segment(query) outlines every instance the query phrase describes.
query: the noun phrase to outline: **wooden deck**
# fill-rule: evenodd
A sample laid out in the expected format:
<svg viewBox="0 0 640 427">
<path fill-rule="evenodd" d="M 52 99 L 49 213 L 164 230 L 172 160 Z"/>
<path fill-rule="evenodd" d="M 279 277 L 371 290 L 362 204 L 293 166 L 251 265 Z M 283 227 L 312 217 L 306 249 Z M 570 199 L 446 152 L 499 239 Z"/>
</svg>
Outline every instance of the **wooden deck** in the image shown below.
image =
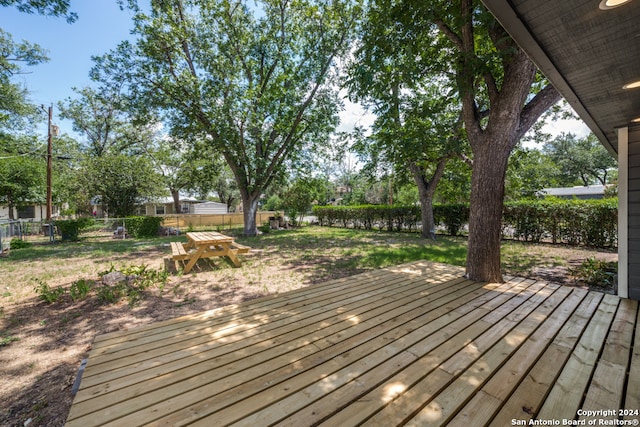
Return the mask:
<svg viewBox="0 0 640 427">
<path fill-rule="evenodd" d="M 640 410 L 640 337 L 638 302 L 593 292 L 512 277 L 505 284 L 484 284 L 463 280 L 460 268 L 425 262 L 417 262 L 342 279 L 234 306 L 97 337 L 66 426 L 196 425 L 201 426 L 241 425 L 254 427 L 272 425 L 300 426 L 407 425 L 502 426 L 524 424 L 531 418 L 563 421 L 583 418 L 581 410 Z M 600 414 L 595 419 L 619 418 Z M 632 411 L 627 420 L 640 419 Z"/>
</svg>

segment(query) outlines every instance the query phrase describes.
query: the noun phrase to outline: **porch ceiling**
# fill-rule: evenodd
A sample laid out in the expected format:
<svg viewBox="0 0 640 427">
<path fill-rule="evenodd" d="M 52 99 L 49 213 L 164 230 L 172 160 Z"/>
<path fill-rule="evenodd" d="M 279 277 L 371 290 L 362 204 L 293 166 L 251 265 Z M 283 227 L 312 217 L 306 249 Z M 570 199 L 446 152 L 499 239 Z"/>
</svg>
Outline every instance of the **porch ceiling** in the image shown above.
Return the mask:
<svg viewBox="0 0 640 427">
<path fill-rule="evenodd" d="M 512 0 L 481 0 L 516 41 L 527 53 L 612 154 L 617 151 L 616 128 L 627 126 L 634 119 L 640 117 L 640 88 L 623 90 L 623 85 L 640 79 L 640 1 L 636 0 L 612 9 L 604 10 L 599 9 L 599 0 Z"/>
</svg>

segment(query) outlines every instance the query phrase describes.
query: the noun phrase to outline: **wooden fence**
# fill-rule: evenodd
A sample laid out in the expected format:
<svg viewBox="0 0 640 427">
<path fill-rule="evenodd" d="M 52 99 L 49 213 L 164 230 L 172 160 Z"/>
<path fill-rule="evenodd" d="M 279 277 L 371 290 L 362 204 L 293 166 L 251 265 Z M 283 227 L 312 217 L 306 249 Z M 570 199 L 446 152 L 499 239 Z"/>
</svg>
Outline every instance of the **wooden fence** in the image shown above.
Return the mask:
<svg viewBox="0 0 640 427">
<path fill-rule="evenodd" d="M 192 229 L 198 229 L 216 227 L 228 227 L 244 224 L 244 218 L 242 213 L 235 213 L 231 214 L 201 214 L 161 215 L 164 219 L 162 226 L 176 228 L 181 230 Z M 275 212 L 267 211 L 262 212 L 258 212 L 256 216 L 256 222 L 258 226 L 268 222 L 270 216 L 274 216 Z"/>
</svg>

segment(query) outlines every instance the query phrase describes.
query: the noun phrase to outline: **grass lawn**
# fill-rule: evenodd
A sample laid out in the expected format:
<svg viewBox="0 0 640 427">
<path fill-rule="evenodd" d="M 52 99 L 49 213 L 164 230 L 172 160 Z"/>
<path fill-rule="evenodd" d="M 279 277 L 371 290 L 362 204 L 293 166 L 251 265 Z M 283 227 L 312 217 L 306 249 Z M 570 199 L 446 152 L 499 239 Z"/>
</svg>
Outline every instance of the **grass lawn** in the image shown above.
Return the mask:
<svg viewBox="0 0 640 427">
<path fill-rule="evenodd" d="M 22 425 L 31 418 L 31 425 L 63 425 L 72 400 L 70 390 L 81 360 L 86 357 L 95 335 L 236 303 L 278 292 L 282 292 L 370 270 L 422 259 L 464 266 L 466 257 L 466 238 L 440 237 L 435 241 L 427 241 L 414 234 L 351 230 L 335 228 L 305 227 L 300 229 L 276 231 L 252 238 L 241 237 L 238 229 L 223 231 L 237 236 L 238 242 L 252 248 L 248 254 L 241 256 L 242 268 L 234 268 L 222 260 L 201 261 L 190 274 L 173 273 L 164 286 L 151 286 L 142 293 L 144 298 L 131 307 L 126 299 L 105 304 L 98 291 L 99 272 L 143 265 L 148 269 L 165 271 L 165 257 L 170 255 L 169 241 L 186 241 L 184 235 L 161 238 L 120 240 L 96 235 L 83 236 L 82 242 L 46 244 L 15 250 L 0 258 L 0 362 L 4 366 L 0 376 L 0 425 Z M 610 258 L 616 254 L 598 254 L 589 250 L 547 245 L 532 245 L 506 241 L 503 246 L 503 269 L 506 274 L 543 277 L 546 272 L 562 281 L 567 278 L 567 268 L 577 261 L 596 255 Z M 59 287 L 66 291 L 56 302 L 48 304 L 40 299 L 34 289 L 44 285 L 54 290 Z M 69 289 L 83 279 L 96 284 L 86 297 L 72 300 Z"/>
</svg>

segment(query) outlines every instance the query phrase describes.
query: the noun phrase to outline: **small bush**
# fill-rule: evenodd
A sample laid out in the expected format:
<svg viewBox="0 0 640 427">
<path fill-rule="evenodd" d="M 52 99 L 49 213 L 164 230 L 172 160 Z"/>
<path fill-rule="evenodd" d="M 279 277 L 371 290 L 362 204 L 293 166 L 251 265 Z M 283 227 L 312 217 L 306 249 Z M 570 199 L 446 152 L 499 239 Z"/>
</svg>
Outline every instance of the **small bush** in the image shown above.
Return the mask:
<svg viewBox="0 0 640 427">
<path fill-rule="evenodd" d="M 120 283 L 112 286 L 104 284 L 97 289 L 97 296 L 99 301 L 103 304 L 112 304 L 117 302 L 121 300 L 124 294 L 124 284 Z"/>
<path fill-rule="evenodd" d="M 0 333 L 0 347 L 7 346 L 11 343 L 15 341 L 19 341 L 19 338 L 14 336 L 9 335 L 5 335 L 3 332 L 1 335 Z"/>
<path fill-rule="evenodd" d="M 13 251 L 14 250 L 32 247 L 32 243 L 22 240 L 18 238 L 13 238 L 10 243 L 10 247 Z"/>
<path fill-rule="evenodd" d="M 63 220 L 55 221 L 55 226 L 57 227 L 63 241 L 78 241 L 81 230 L 88 228 L 95 222 L 92 218 L 80 218 L 73 220 Z"/>
<path fill-rule="evenodd" d="M 572 275 L 582 280 L 587 284 L 591 286 L 609 287 L 613 287 L 617 276 L 618 264 L 617 262 L 609 262 L 602 260 L 598 260 L 593 257 L 586 260 L 577 268 L 571 271 Z"/>
<path fill-rule="evenodd" d="M 549 241 L 556 243 L 604 248 L 611 248 L 617 246 L 617 199 L 591 200 L 535 199 L 506 203 L 503 208 L 502 227 L 504 234 L 518 240 L 533 242 Z M 420 218 L 420 211 L 418 207 L 410 206 L 393 206 L 372 205 L 368 206 L 317 206 L 312 209 L 321 226 L 335 226 L 370 229 L 377 226 L 381 230 L 385 228 L 390 231 L 413 230 Z M 435 223 L 444 225 L 449 235 L 457 235 L 469 221 L 469 204 L 453 204 L 449 205 L 433 205 Z"/>
<path fill-rule="evenodd" d="M 86 298 L 88 294 L 93 286 L 93 281 L 84 279 L 79 279 L 71 284 L 70 291 L 70 296 L 74 302 L 78 300 Z"/>
<path fill-rule="evenodd" d="M 156 237 L 163 221 L 163 217 L 137 216 L 135 217 L 128 217 L 125 221 L 126 226 L 125 227 L 130 235 L 137 238 L 148 237 Z"/>
<path fill-rule="evenodd" d="M 270 231 L 270 225 L 268 222 L 258 227 L 259 230 L 264 234 L 269 233 Z"/>
<path fill-rule="evenodd" d="M 563 243 L 571 245 L 580 245 L 605 248 L 617 246 L 617 199 L 591 200 L 569 200 L 553 198 L 548 198 L 541 200 L 529 200 L 507 203 L 504 208 L 503 227 L 511 230 L 512 235 L 515 239 L 533 242 L 539 242 L 546 239 L 554 243 Z"/>
<path fill-rule="evenodd" d="M 468 204 L 450 204 L 446 205 L 434 205 L 434 217 L 436 224 L 440 223 L 444 225 L 449 235 L 454 236 L 458 235 L 462 229 L 463 226 L 468 223 L 470 209 Z"/>
<path fill-rule="evenodd" d="M 166 284 L 168 279 L 168 272 L 161 270 L 146 269 L 148 268 L 145 264 L 138 266 L 132 266 L 122 269 L 121 272 L 127 276 L 132 276 L 132 285 L 141 289 L 141 290 L 145 290 L 153 286 L 154 286 L 162 290 Z"/>
<path fill-rule="evenodd" d="M 410 230 L 415 229 L 420 218 L 420 209 L 414 206 L 386 205 L 362 205 L 358 206 L 314 206 L 313 211 L 321 226 L 332 226 L 336 224 L 343 227 L 352 227 L 358 229 L 362 229 L 371 230 L 376 227 L 381 230 L 385 228 L 390 231 L 396 230 L 399 231 L 407 229 Z"/>
<path fill-rule="evenodd" d="M 51 288 L 46 282 L 36 279 L 35 280 L 38 285 L 34 290 L 38 294 L 38 298 L 44 301 L 49 304 L 56 302 L 65 292 L 65 289 L 61 287 Z"/>
<path fill-rule="evenodd" d="M 111 286 L 105 284 L 98 288 L 97 293 L 99 301 L 103 304 L 110 304 L 119 302 L 122 298 L 126 298 L 130 307 L 134 306 L 145 297 L 145 291 L 151 287 L 155 286 L 162 291 L 166 285 L 169 275 L 167 271 L 148 269 L 146 265 L 140 265 L 138 266 L 131 266 L 118 270 L 127 277 L 127 280 Z M 110 272 L 116 269 L 111 265 L 111 271 L 101 272 L 101 277 Z"/>
</svg>

